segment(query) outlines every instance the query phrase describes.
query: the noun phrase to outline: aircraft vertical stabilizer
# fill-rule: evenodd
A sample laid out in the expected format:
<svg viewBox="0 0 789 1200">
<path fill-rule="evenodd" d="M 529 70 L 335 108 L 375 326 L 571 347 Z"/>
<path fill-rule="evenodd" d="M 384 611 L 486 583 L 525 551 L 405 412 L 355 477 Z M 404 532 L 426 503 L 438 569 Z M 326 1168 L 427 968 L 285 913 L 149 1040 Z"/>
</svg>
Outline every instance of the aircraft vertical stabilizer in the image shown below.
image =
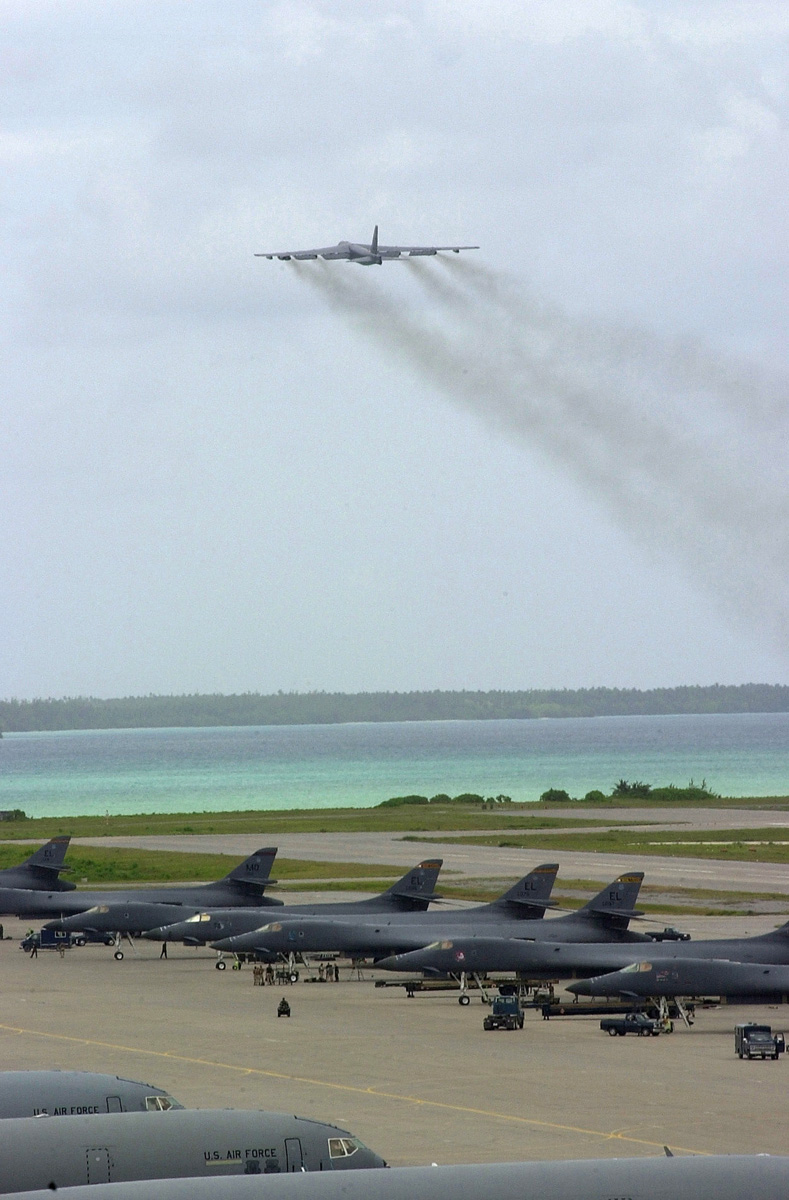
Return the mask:
<svg viewBox="0 0 789 1200">
<path fill-rule="evenodd" d="M 29 856 L 23 863 L 0 871 L 0 886 L 5 887 L 45 891 L 73 891 L 76 885 L 72 882 L 60 878 L 60 873 L 71 869 L 64 865 L 64 858 L 70 842 L 70 835 L 62 835 L 52 839 Z"/>
<path fill-rule="evenodd" d="M 217 883 L 221 884 L 229 883 L 242 889 L 263 892 L 265 888 L 277 882 L 269 877 L 277 852 L 277 846 L 258 849 Z"/>
<path fill-rule="evenodd" d="M 611 927 L 626 929 L 631 918 L 643 915 L 634 908 L 644 876 L 643 872 L 629 872 L 621 875 L 578 911 L 575 916 L 602 923 Z"/>
<path fill-rule="evenodd" d="M 402 911 L 426 911 L 429 903 L 440 898 L 434 891 L 435 885 L 443 863 L 441 859 L 424 860 L 405 874 L 405 875 L 382 894 L 381 899 L 385 897 L 390 898 L 393 907 Z"/>
<path fill-rule="evenodd" d="M 519 919 L 538 919 L 542 917 L 546 908 L 555 906 L 550 897 L 558 871 L 558 864 L 544 864 L 532 870 L 500 897 L 492 903 L 491 907 L 511 909 Z"/>
</svg>

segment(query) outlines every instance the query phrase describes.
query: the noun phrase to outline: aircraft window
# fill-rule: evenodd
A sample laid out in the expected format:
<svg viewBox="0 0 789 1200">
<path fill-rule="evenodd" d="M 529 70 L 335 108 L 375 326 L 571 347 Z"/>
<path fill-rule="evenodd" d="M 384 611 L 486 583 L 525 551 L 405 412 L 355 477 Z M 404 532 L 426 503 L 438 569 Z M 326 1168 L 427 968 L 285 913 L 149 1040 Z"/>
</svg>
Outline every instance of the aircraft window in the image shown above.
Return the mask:
<svg viewBox="0 0 789 1200">
<path fill-rule="evenodd" d="M 344 1138 L 343 1141 L 345 1147 L 346 1155 L 350 1156 L 357 1152 L 359 1145 L 352 1139 Z"/>
<path fill-rule="evenodd" d="M 344 1157 L 346 1153 L 344 1145 L 344 1139 L 340 1138 L 329 1138 L 328 1142 L 330 1158 L 335 1158 Z"/>
<path fill-rule="evenodd" d="M 174 1107 L 174 1101 L 169 1096 L 150 1096 L 146 1097 L 145 1106 L 147 1111 L 166 1111 Z"/>
</svg>

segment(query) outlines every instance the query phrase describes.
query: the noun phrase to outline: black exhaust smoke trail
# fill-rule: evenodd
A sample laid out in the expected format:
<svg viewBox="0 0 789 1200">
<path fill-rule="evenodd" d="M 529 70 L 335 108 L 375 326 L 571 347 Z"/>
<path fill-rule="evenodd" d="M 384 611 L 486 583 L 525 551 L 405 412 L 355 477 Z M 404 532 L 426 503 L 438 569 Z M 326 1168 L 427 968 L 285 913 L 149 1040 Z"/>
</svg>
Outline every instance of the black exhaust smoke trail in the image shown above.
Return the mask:
<svg viewBox="0 0 789 1200">
<path fill-rule="evenodd" d="M 509 434 L 538 445 L 604 502 L 631 534 L 681 558 L 692 574 L 752 625 L 767 626 L 783 649 L 789 644 L 789 616 L 785 583 L 789 559 L 789 507 L 774 435 L 784 431 L 787 405 L 779 387 L 765 387 L 755 372 L 748 389 L 748 371 L 718 359 L 709 351 L 661 341 L 654 335 L 576 319 L 530 296 L 517 282 L 476 264 L 449 259 L 446 274 L 435 272 L 435 261 L 407 265 L 432 302 L 429 313 L 420 302 L 405 310 L 378 282 L 322 263 L 298 268 L 300 278 L 319 290 L 331 305 L 384 348 L 398 354 L 442 392 Z M 738 408 L 737 396 L 749 396 Z"/>
</svg>

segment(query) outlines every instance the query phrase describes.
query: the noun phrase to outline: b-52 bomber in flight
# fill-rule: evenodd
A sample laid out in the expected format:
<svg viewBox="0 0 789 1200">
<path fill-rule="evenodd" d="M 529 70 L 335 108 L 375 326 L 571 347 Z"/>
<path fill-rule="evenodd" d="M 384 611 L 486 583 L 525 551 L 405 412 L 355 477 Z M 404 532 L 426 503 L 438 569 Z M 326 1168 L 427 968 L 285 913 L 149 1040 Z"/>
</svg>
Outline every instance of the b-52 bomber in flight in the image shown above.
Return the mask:
<svg viewBox="0 0 789 1200">
<path fill-rule="evenodd" d="M 387 246 L 378 244 L 378 225 L 374 229 L 372 240 L 370 244 L 341 241 L 333 246 L 322 248 L 292 251 L 260 252 L 254 256 L 270 259 L 289 260 L 313 260 L 319 258 L 329 261 L 338 260 L 346 260 L 361 265 L 381 265 L 385 261 L 395 261 L 403 257 L 432 256 L 444 251 L 457 253 L 461 251 L 478 249 L 478 246 L 459 245 L 437 246 Z"/>
</svg>

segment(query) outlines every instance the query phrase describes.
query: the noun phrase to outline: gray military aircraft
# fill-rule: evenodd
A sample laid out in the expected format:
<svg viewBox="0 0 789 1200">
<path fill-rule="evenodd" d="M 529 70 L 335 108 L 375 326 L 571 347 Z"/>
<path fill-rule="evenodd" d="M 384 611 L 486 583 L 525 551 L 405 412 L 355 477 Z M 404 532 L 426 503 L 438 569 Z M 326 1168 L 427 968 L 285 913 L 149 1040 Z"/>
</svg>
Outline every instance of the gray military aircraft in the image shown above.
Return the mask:
<svg viewBox="0 0 789 1200">
<path fill-rule="evenodd" d="M 530 942 L 510 937 L 454 937 L 440 941 L 415 952 L 398 954 L 377 963 L 383 969 L 406 972 L 421 971 L 432 974 L 455 974 L 459 972 L 515 971 L 530 979 L 587 978 L 621 970 L 633 963 L 633 949 L 626 944 Z M 661 963 L 675 960 L 724 959 L 734 963 L 759 963 L 767 965 L 789 965 L 789 922 L 775 931 L 754 937 L 662 943 L 659 956 Z"/>
<path fill-rule="evenodd" d="M 3 1122 L 0 1143 L 0 1194 L 135 1180 L 210 1177 L 212 1182 L 225 1175 L 319 1172 L 384 1167 L 387 1163 L 351 1134 L 330 1124 L 283 1113 L 257 1111 L 172 1109 L 165 1118 L 142 1112 L 113 1115 L 74 1116 L 67 1120 L 24 1118 Z"/>
<path fill-rule="evenodd" d="M 27 889 L 49 891 L 73 891 L 76 885 L 71 881 L 60 878 L 60 873 L 71 869 L 64 865 L 64 858 L 70 842 L 70 836 L 59 836 L 52 839 L 33 853 L 21 864 L 0 870 L 0 888 Z"/>
<path fill-rule="evenodd" d="M 107 1186 L 107 1200 L 451 1200 L 493 1197 L 499 1200 L 602 1200 L 618 1197 L 634 1200 L 770 1200 L 785 1200 L 789 1192 L 789 1157 L 727 1156 L 673 1156 L 565 1161 L 500 1163 L 466 1166 L 401 1167 L 392 1170 L 336 1175 L 331 1172 L 296 1176 L 241 1177 L 210 1179 L 169 1179 Z M 94 1188 L 78 1187 L 66 1192 L 67 1200 L 96 1200 Z M 51 1200 L 51 1191 L 19 1194 L 18 1200 Z"/>
<path fill-rule="evenodd" d="M 104 904 L 122 904 L 135 901 L 147 903 L 159 902 L 168 905 L 188 905 L 198 908 L 226 906 L 249 907 L 282 907 L 282 901 L 265 896 L 265 889 L 276 881 L 269 878 L 277 848 L 262 848 L 251 855 L 220 880 L 197 886 L 173 886 L 140 890 L 120 890 L 105 892 L 76 890 L 67 894 L 52 891 L 46 892 L 16 888 L 0 888 L 0 914 L 14 915 L 22 917 L 45 917 L 54 918 L 68 914 L 79 913 Z"/>
<path fill-rule="evenodd" d="M 422 924 L 454 922 L 474 917 L 483 920 L 504 921 L 542 918 L 546 908 L 552 906 L 550 895 L 558 870 L 558 864 L 546 864 L 533 870 L 495 901 L 468 909 L 426 913 L 427 901 L 441 898 L 433 895 L 413 897 L 419 878 L 417 872 L 435 871 L 434 883 L 443 860 L 432 860 L 421 864 L 386 892 L 371 900 L 327 903 L 318 905 L 286 906 L 277 916 L 289 921 L 306 917 L 361 916 L 364 920 L 364 914 L 382 915 L 389 912 L 394 920 L 410 923 L 412 918 Z M 152 940 L 181 941 L 190 945 L 202 945 L 260 929 L 259 914 L 251 912 L 234 912 L 225 910 L 199 914 L 184 921 L 161 929 L 152 929 L 144 935 Z"/>
<path fill-rule="evenodd" d="M 395 953 L 424 948 L 427 939 L 438 930 L 450 932 L 456 938 L 474 938 L 483 928 L 487 939 L 541 941 L 545 940 L 635 942 L 655 945 L 647 936 L 631 932 L 627 928 L 628 921 L 637 914 L 633 908 L 643 877 L 642 872 L 622 875 L 576 912 L 547 921 L 517 922 L 517 933 L 513 933 L 513 920 L 502 918 L 501 910 L 489 905 L 480 919 L 478 909 L 416 915 L 405 918 L 390 917 L 375 922 L 364 920 L 353 923 L 324 919 L 283 920 L 270 923 L 252 933 L 211 943 L 214 949 L 229 952 L 254 951 L 266 954 L 302 954 L 329 951 L 349 953 L 352 957 L 378 959 Z"/>
<path fill-rule="evenodd" d="M 257 257 L 285 260 L 313 260 L 319 258 L 329 261 L 336 260 L 346 260 L 361 265 L 380 265 L 385 261 L 393 261 L 402 257 L 433 256 L 440 252 L 449 251 L 456 253 L 465 250 L 479 249 L 478 246 L 451 245 L 445 246 L 385 246 L 378 243 L 378 228 L 376 224 L 370 244 L 342 241 L 333 246 L 307 250 L 268 252 L 255 253 Z"/>
<path fill-rule="evenodd" d="M 579 995 L 596 996 L 619 996 L 623 998 L 724 996 L 733 1001 L 764 1002 L 785 1002 L 789 993 L 789 966 L 731 962 L 718 959 L 667 960 L 656 959 L 634 963 L 622 970 L 569 984 L 567 990 Z"/>
<path fill-rule="evenodd" d="M 261 918 L 259 909 L 215 908 L 206 910 L 181 908 L 177 910 L 178 924 L 171 923 L 176 914 L 169 905 L 137 903 L 131 904 L 112 904 L 98 906 L 83 913 L 50 921 L 43 927 L 50 929 L 73 931 L 132 933 L 143 932 L 153 940 L 182 941 L 189 945 L 204 945 L 220 936 L 230 936 L 231 931 L 246 931 L 259 927 Z M 333 912 L 381 912 L 392 911 L 417 912 L 425 910 L 430 902 L 439 898 L 433 890 L 443 861 L 439 859 L 421 862 L 380 895 L 366 900 L 284 907 L 280 910 L 289 914 Z M 167 926 L 167 937 L 163 931 L 163 926 Z"/>
<path fill-rule="evenodd" d="M 152 1085 L 111 1075 L 78 1071 L 30 1070 L 30 1071 L 0 1071 L 0 1119 L 47 1116 L 76 1116 L 105 1113 L 165 1111 L 184 1107 L 166 1092 Z"/>
</svg>

